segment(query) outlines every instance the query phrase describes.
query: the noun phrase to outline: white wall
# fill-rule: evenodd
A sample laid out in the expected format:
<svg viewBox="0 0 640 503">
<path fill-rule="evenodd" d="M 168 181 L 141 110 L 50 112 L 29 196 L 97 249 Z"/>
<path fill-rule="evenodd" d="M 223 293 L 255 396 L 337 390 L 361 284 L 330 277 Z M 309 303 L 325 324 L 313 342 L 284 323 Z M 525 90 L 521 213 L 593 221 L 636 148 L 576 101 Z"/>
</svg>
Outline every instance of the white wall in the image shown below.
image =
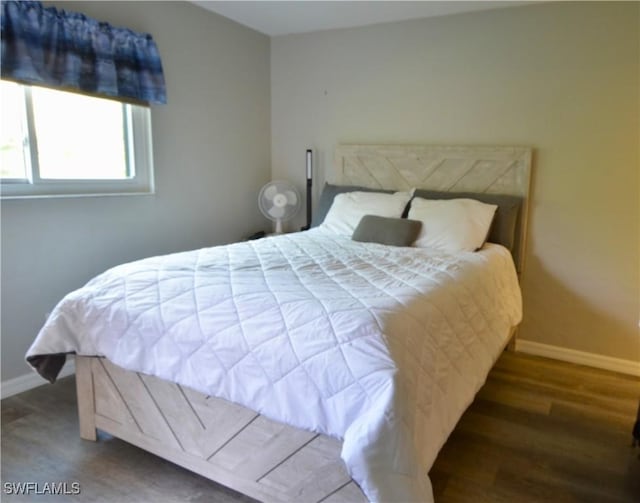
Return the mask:
<svg viewBox="0 0 640 503">
<path fill-rule="evenodd" d="M 270 177 L 270 116 L 269 41 L 267 37 L 186 2 L 55 2 L 55 6 L 85 13 L 97 19 L 153 34 L 162 56 L 169 104 L 152 108 L 156 195 L 145 196 L 13 200 L 1 202 L 2 330 L 2 381 L 30 372 L 23 356 L 44 321 L 45 315 L 62 296 L 110 266 L 142 257 L 231 242 L 266 226 L 256 206 L 258 190 Z"/>
<path fill-rule="evenodd" d="M 519 336 L 532 341 L 640 362 L 639 308 L 640 304 L 639 240 L 640 102 L 640 4 L 636 2 L 566 2 L 534 5 L 365 27 L 272 38 L 271 52 L 271 117 L 273 177 L 289 179 L 304 187 L 304 149 L 317 148 L 318 167 L 325 172 L 330 168 L 333 149 L 340 142 L 528 145 L 534 148 L 533 201 L 526 272 L 523 283 L 525 318 Z"/>
</svg>

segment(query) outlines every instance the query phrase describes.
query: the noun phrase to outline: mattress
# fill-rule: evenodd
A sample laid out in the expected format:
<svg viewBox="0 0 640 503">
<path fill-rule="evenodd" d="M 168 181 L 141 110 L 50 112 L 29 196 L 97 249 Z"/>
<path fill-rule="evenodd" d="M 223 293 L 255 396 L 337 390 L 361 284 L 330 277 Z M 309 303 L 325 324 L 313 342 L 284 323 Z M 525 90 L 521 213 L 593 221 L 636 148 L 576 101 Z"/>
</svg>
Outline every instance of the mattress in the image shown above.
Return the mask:
<svg viewBox="0 0 640 503">
<path fill-rule="evenodd" d="M 320 229 L 145 259 L 112 268 L 65 297 L 55 308 L 26 355 L 28 361 L 47 377 L 54 378 L 46 355 L 76 354 L 105 357 L 125 369 L 153 375 L 246 406 L 274 420 L 343 439 L 342 457 L 350 474 L 370 501 L 433 501 L 427 474 L 440 448 L 475 394 L 506 343 L 511 329 L 521 321 L 521 295 L 510 251 L 498 245 L 487 244 L 479 252 L 448 255 L 429 250 L 355 242 Z"/>
</svg>

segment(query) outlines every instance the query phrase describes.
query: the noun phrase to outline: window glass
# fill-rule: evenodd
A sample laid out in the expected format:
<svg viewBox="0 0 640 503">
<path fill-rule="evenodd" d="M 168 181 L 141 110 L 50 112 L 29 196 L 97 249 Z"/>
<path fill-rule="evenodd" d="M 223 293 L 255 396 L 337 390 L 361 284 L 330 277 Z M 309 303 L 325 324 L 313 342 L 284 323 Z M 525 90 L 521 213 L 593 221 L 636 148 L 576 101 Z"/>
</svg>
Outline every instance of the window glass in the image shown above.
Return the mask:
<svg viewBox="0 0 640 503">
<path fill-rule="evenodd" d="M 0 95 L 2 114 L 0 124 L 0 194 L 1 198 L 153 193 L 153 179 L 150 111 L 149 107 L 124 104 L 116 101 L 0 80 Z"/>
<path fill-rule="evenodd" d="M 26 156 L 28 152 L 28 138 L 26 128 L 26 113 L 22 87 L 18 84 L 2 81 L 0 87 L 0 105 L 2 112 L 2 117 L 0 121 L 0 177 L 10 179 L 27 179 L 29 174 Z"/>
<path fill-rule="evenodd" d="M 32 91 L 32 99 L 40 178 L 45 179 L 125 179 L 130 177 L 127 166 L 126 145 L 125 106 L 119 102 L 80 95 L 72 93 L 34 87 Z"/>
</svg>

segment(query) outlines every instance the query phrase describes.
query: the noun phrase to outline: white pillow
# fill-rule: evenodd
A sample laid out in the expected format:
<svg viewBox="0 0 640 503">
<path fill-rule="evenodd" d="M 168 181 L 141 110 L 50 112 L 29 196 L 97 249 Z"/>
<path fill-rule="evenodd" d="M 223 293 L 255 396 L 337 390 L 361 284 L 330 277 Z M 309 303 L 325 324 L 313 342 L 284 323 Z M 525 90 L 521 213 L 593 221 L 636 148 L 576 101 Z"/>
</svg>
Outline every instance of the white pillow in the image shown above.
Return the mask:
<svg viewBox="0 0 640 503">
<path fill-rule="evenodd" d="M 355 191 L 339 194 L 335 197 L 323 223 L 319 227 L 337 234 L 351 237 L 353 233 L 363 216 L 372 215 L 397 218 L 401 217 L 407 204 L 411 199 L 413 192 L 398 192 L 391 194 Z"/>
<path fill-rule="evenodd" d="M 417 197 L 412 200 L 408 218 L 422 221 L 422 229 L 413 246 L 423 248 L 436 248 L 447 252 L 474 251 L 480 248 L 486 240 L 497 206 L 470 199 L 430 200 Z"/>
</svg>

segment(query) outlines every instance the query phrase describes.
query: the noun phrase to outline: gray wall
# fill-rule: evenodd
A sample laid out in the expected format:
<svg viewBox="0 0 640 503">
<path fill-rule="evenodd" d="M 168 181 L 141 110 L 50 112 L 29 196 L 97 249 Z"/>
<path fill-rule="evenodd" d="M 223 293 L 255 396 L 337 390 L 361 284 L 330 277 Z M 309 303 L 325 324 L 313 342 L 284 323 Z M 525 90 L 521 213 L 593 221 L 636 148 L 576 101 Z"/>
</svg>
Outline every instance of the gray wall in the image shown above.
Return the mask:
<svg viewBox="0 0 640 503">
<path fill-rule="evenodd" d="M 640 298 L 640 180 L 640 44 L 638 24 L 640 4 L 575 2 L 537 5 L 350 29 L 280 37 L 268 38 L 185 2 L 72 2 L 64 7 L 155 35 L 165 66 L 169 104 L 152 110 L 157 194 L 150 196 L 2 201 L 2 381 L 30 372 L 22 358 L 48 312 L 61 297 L 107 267 L 146 256 L 230 242 L 266 225 L 255 205 L 260 186 L 271 178 L 288 178 L 304 189 L 304 149 L 316 147 L 317 189 L 329 167 L 334 146 L 341 142 L 516 144 L 535 148 L 533 198 L 527 267 L 523 282 L 525 317 L 520 337 L 543 343 L 631 360 L 640 360 L 638 321 Z"/>
<path fill-rule="evenodd" d="M 272 38 L 271 54 L 272 158 L 273 177 L 293 179 L 302 190 L 304 179 L 304 148 L 316 147 L 320 174 L 317 189 L 330 166 L 333 149 L 338 142 L 530 145 L 535 149 L 532 211 L 527 262 L 523 285 L 525 317 L 519 336 L 541 343 L 640 362 L 640 337 L 638 326 L 640 299 L 639 247 L 640 95 L 639 2 L 563 2 L 534 5 L 365 27 Z"/>
<path fill-rule="evenodd" d="M 153 34 L 162 56 L 169 104 L 152 108 L 156 195 L 144 196 L 37 199 L 2 201 L 1 253 L 2 317 L 2 381 L 29 373 L 23 356 L 44 321 L 45 315 L 62 296 L 110 266 L 147 256 L 231 242 L 266 226 L 256 206 L 258 190 L 270 177 L 270 43 L 267 37 L 186 2 L 55 2 L 56 6 L 85 13 L 98 19 Z"/>
</svg>

